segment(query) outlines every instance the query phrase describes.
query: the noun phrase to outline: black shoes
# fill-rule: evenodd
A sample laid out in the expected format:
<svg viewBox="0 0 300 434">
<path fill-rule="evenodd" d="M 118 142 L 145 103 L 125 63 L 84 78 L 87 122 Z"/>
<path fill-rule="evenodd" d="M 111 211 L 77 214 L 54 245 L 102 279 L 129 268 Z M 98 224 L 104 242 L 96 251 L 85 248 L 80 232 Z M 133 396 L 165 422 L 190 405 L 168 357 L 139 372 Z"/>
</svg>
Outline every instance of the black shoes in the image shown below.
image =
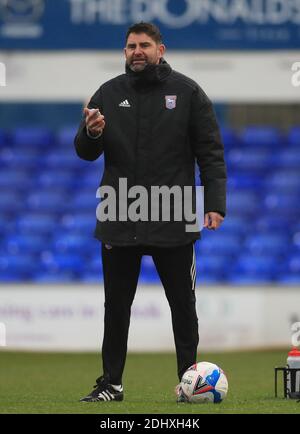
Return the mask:
<svg viewBox="0 0 300 434">
<path fill-rule="evenodd" d="M 124 397 L 122 385 L 111 385 L 109 382 L 108 377 L 102 376 L 96 380 L 96 384 L 93 391 L 89 395 L 79 400 L 82 402 L 88 402 L 109 401 L 122 401 Z"/>
</svg>

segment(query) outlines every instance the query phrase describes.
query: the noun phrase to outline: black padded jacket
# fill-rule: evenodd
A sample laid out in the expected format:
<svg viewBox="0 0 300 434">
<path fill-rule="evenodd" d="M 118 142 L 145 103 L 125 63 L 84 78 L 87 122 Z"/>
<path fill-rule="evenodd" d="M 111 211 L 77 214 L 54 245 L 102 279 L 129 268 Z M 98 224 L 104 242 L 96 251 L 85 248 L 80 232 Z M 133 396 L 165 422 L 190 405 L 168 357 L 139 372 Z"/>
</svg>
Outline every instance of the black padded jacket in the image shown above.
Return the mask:
<svg viewBox="0 0 300 434">
<path fill-rule="evenodd" d="M 128 188 L 137 185 L 145 187 L 150 194 L 150 186 L 195 186 L 195 168 L 199 166 L 201 183 L 204 187 L 204 212 L 217 211 L 224 216 L 226 212 L 226 171 L 223 146 L 212 103 L 197 83 L 184 75 L 173 70 L 166 60 L 157 65 L 148 65 L 143 72 L 134 73 L 127 67 L 125 73 L 103 84 L 95 93 L 88 104 L 88 108 L 98 108 L 105 117 L 106 125 L 102 135 L 99 139 L 88 138 L 84 120 L 80 124 L 75 140 L 75 149 L 81 159 L 93 161 L 104 153 L 104 171 L 100 185 L 114 187 L 118 194 L 119 178 L 126 178 Z M 97 221 L 95 235 L 100 241 L 114 245 L 136 245 L 173 246 L 189 243 L 200 237 L 200 232 L 187 232 L 185 219 L 176 222 L 174 218 L 169 221 L 120 221 L 117 217 L 117 221 Z"/>
</svg>

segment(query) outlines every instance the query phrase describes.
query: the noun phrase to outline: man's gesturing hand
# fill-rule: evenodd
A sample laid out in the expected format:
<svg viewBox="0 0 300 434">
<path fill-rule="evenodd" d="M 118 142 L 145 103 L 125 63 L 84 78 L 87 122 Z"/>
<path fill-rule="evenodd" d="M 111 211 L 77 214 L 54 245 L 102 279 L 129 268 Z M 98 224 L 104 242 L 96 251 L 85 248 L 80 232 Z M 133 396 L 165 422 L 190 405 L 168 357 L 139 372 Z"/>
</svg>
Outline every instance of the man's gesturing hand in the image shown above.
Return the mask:
<svg viewBox="0 0 300 434">
<path fill-rule="evenodd" d="M 204 227 L 208 229 L 212 229 L 214 230 L 219 228 L 224 219 L 219 213 L 215 212 L 209 212 L 205 214 Z"/>
<path fill-rule="evenodd" d="M 102 132 L 105 126 L 105 122 L 104 117 L 100 112 L 99 109 L 89 109 L 86 107 L 84 108 L 84 112 L 86 119 L 86 126 L 90 135 L 95 137 L 99 136 Z"/>
</svg>

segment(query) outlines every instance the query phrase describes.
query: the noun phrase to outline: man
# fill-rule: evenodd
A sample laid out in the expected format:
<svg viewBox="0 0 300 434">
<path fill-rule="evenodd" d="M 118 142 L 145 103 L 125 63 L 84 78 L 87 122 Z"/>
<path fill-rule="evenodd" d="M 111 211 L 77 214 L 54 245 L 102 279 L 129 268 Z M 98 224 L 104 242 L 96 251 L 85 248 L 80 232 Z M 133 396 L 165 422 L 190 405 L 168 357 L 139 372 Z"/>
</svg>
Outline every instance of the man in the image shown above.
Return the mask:
<svg viewBox="0 0 300 434">
<path fill-rule="evenodd" d="M 74 143 L 79 157 L 91 161 L 96 160 L 104 152 L 105 167 L 101 185 L 113 187 L 118 194 L 120 178 L 126 179 L 128 187 L 143 186 L 148 192 L 152 186 L 195 186 L 195 160 L 199 166 L 204 193 L 205 216 L 204 227 L 215 230 L 219 227 L 225 215 L 226 172 L 222 144 L 211 102 L 200 87 L 191 79 L 173 70 L 163 57 L 165 50 L 158 27 L 148 23 L 137 23 L 127 30 L 125 50 L 126 73 L 103 84 L 93 96 L 84 111 L 85 117 L 80 126 Z M 104 333 L 102 351 L 103 375 L 97 379 L 94 390 L 81 401 L 123 401 L 122 376 L 125 364 L 131 305 L 133 301 L 139 276 L 141 260 L 144 254 L 151 255 L 161 279 L 171 309 L 177 359 L 179 381 L 186 369 L 196 362 L 198 339 L 198 323 L 195 305 L 195 266 L 194 243 L 200 236 L 199 232 L 186 232 L 185 221 L 154 221 L 142 219 L 136 221 L 120 218 L 113 221 L 97 221 L 95 235 L 102 243 L 102 255 L 105 297 Z M 179 401 L 184 400 L 178 387 Z"/>
</svg>

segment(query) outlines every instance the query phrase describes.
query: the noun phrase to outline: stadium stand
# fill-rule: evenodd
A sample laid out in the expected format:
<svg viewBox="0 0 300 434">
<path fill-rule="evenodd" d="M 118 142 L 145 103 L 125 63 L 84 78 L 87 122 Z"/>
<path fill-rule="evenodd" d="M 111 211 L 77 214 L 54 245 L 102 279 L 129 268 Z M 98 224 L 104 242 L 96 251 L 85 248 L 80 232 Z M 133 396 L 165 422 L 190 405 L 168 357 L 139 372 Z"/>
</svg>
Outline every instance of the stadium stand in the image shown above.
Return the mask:
<svg viewBox="0 0 300 434">
<path fill-rule="evenodd" d="M 93 163 L 84 162 L 76 156 L 73 145 L 76 126 L 66 126 L 55 133 L 45 128 L 19 128 L 12 131 L 0 131 L 0 189 L 1 193 L 0 208 L 0 282 L 99 282 L 103 279 L 99 242 L 93 238 L 97 201 L 95 193 L 103 172 L 103 158 Z M 198 283 L 258 284 L 269 283 L 300 284 L 300 126 L 293 126 L 286 134 L 273 127 L 252 125 L 238 132 L 226 127 L 222 131 L 228 168 L 228 213 L 221 230 L 214 232 L 202 231 L 202 241 L 196 243 Z M 141 283 L 157 283 L 159 279 L 151 257 L 144 257 L 142 263 Z"/>
</svg>

